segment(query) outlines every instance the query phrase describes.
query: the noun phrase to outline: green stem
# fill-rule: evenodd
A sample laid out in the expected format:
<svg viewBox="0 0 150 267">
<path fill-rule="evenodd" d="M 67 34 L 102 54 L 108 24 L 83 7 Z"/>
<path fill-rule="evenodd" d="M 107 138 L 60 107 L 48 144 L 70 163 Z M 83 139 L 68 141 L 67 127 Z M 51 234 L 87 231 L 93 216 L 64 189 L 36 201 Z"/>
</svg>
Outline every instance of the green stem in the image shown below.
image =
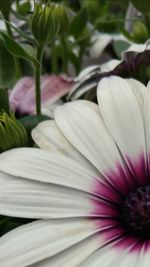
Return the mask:
<svg viewBox="0 0 150 267">
<path fill-rule="evenodd" d="M 16 74 L 18 80 L 22 75 L 21 66 L 20 67 L 20 62 L 19 58 L 14 57 L 15 64 L 16 68 Z M 8 20 L 6 21 L 5 22 L 5 23 L 8 35 L 12 38 L 13 38 L 13 36 L 11 28 L 8 22 L 7 21 L 9 21 L 9 18 L 5 18 L 5 20 Z"/>
<path fill-rule="evenodd" d="M 6 89 L 0 89 L 0 112 L 3 108 L 9 115 L 10 110 L 9 105 L 9 103 L 8 90 Z"/>
<path fill-rule="evenodd" d="M 51 65 L 52 73 L 58 73 L 57 64 L 57 54 L 56 54 L 54 45 L 52 46 L 51 47 Z"/>
<path fill-rule="evenodd" d="M 146 13 L 145 15 L 144 13 L 145 22 L 147 27 L 147 31 L 148 31 L 150 37 L 150 13 Z"/>
<path fill-rule="evenodd" d="M 66 73 L 68 72 L 68 58 L 67 45 L 65 40 L 63 36 L 61 34 L 61 43 L 63 47 L 64 52 L 63 55 L 63 72 Z"/>
<path fill-rule="evenodd" d="M 41 46 L 39 45 L 37 49 L 37 57 L 36 57 L 40 64 L 35 66 L 35 80 L 36 96 L 36 111 L 37 115 L 41 115 L 41 70 L 42 58 L 43 50 L 43 46 Z"/>
</svg>

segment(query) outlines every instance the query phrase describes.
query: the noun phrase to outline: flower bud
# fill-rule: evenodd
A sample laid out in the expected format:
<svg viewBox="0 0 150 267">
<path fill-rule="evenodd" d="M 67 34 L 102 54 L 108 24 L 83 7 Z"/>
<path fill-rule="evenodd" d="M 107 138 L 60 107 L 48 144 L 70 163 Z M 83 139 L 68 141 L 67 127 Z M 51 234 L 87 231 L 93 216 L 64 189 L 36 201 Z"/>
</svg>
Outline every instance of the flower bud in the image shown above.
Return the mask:
<svg viewBox="0 0 150 267">
<path fill-rule="evenodd" d="M 44 45 L 52 40 L 60 31 L 64 31 L 65 26 L 66 22 L 66 14 L 63 6 L 59 4 L 55 3 L 48 2 L 46 5 L 40 3 L 36 3 L 34 13 L 30 16 L 29 21 L 29 26 L 35 38 L 38 42 L 39 44 Z"/>
<path fill-rule="evenodd" d="M 149 36 L 148 37 L 148 32 L 146 27 L 145 27 L 144 23 L 140 21 L 136 21 L 134 24 L 133 29 L 132 36 L 135 42 L 138 43 L 145 43 L 147 40 Z"/>
<path fill-rule="evenodd" d="M 25 129 L 22 124 L 18 121 L 12 113 L 9 116 L 4 110 L 0 115 L 0 151 L 2 152 L 11 149 L 11 148 L 22 147 L 27 145 L 27 134 Z"/>
<path fill-rule="evenodd" d="M 59 20 L 59 25 L 60 23 L 59 27 L 59 31 L 58 34 L 62 34 L 66 32 L 68 28 L 69 24 L 68 18 L 65 8 L 61 5 L 59 5 L 59 8 L 57 10 L 57 17 Z"/>
</svg>

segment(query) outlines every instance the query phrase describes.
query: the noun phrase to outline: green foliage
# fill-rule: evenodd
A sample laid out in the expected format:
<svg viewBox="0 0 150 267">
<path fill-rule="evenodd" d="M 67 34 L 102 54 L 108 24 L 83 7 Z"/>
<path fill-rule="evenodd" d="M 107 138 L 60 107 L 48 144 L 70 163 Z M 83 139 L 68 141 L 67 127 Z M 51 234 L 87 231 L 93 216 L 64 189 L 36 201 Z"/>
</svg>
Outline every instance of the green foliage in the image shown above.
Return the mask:
<svg viewBox="0 0 150 267">
<path fill-rule="evenodd" d="M 37 59 L 33 57 L 28 53 L 27 52 L 22 46 L 6 34 L 3 32 L 1 32 L 1 36 L 0 36 L 3 40 L 6 46 L 10 53 L 16 57 L 22 58 L 28 60 L 33 63 L 33 65 L 37 66 L 38 64 L 39 66 L 39 62 L 36 60 Z"/>
<path fill-rule="evenodd" d="M 121 54 L 122 54 L 123 51 L 128 49 L 130 45 L 128 45 L 130 44 L 122 40 L 117 40 L 119 41 L 115 41 L 113 45 L 114 49 L 114 51 L 115 51 L 118 58 L 122 58 Z"/>
<path fill-rule="evenodd" d="M 34 39 L 28 34 L 27 34 L 19 28 L 14 26 L 14 25 L 7 20 L 4 20 L 14 31 L 18 33 L 20 37 L 22 37 L 27 41 L 33 45 L 36 46 L 36 43 Z"/>
<path fill-rule="evenodd" d="M 7 89 L 0 89 L 0 111 L 3 110 L 5 110 L 8 114 L 9 112 L 9 102 Z"/>
<path fill-rule="evenodd" d="M 1 0 L 0 3 L 0 9 L 4 17 L 4 18 L 8 19 L 9 18 L 10 8 L 13 1 L 14 0 Z"/>
<path fill-rule="evenodd" d="M 25 2 L 22 2 L 24 3 L 19 2 L 17 8 L 17 12 L 22 15 L 25 16 L 27 13 L 28 12 L 31 10 L 31 3 L 29 0 Z"/>
<path fill-rule="evenodd" d="M 14 58 L 10 52 L 7 49 L 5 45 L 3 40 L 1 38 L 0 41 L 0 88 L 6 88 L 12 85 L 16 78 L 15 71 L 15 65 Z"/>
<path fill-rule="evenodd" d="M 87 9 L 84 6 L 76 15 L 73 19 L 71 23 L 70 24 L 68 32 L 68 35 L 71 35 L 75 37 L 76 38 L 77 38 L 82 35 L 82 34 L 86 27 L 88 19 Z"/>
<path fill-rule="evenodd" d="M 50 118 L 44 115 L 32 115 L 30 116 L 26 116 L 20 119 L 20 121 L 23 125 L 27 132 L 28 138 L 28 146 L 33 146 L 33 141 L 31 135 L 31 133 L 32 129 L 36 127 L 38 123 L 43 122 L 41 121 L 47 120 Z"/>
<path fill-rule="evenodd" d="M 144 13 L 149 13 L 150 11 L 150 4 L 149 0 L 131 0 L 133 4 L 140 12 L 146 14 Z"/>
</svg>

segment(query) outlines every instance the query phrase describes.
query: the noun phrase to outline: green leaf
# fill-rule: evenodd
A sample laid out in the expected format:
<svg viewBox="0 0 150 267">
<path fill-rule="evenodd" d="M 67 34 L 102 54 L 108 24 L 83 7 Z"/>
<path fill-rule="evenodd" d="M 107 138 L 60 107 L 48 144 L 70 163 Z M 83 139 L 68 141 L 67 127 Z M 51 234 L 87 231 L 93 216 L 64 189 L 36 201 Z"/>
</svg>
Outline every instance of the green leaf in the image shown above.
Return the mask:
<svg viewBox="0 0 150 267">
<path fill-rule="evenodd" d="M 0 236 L 1 236 L 13 229 L 19 227 L 21 225 L 32 222 L 33 220 L 34 219 L 29 219 L 17 218 L 4 216 L 0 215 Z"/>
<path fill-rule="evenodd" d="M 5 110 L 8 114 L 9 112 L 9 103 L 8 94 L 6 89 L 0 89 L 0 111 L 3 110 Z"/>
<path fill-rule="evenodd" d="M 124 36 L 130 41 L 133 41 L 133 37 L 132 36 L 126 29 L 122 28 L 121 27 L 121 31 Z"/>
<path fill-rule="evenodd" d="M 69 49 L 68 52 L 68 57 L 70 61 L 73 65 L 75 69 L 77 75 L 79 73 L 80 69 L 80 63 L 77 56 L 73 53 L 71 49 Z"/>
<path fill-rule="evenodd" d="M 2 13 L 5 18 L 7 17 L 8 19 L 9 16 L 10 8 L 13 1 L 14 0 L 1 0 L 0 3 L 0 9 Z"/>
<path fill-rule="evenodd" d="M 115 41 L 113 45 L 115 51 L 118 57 L 121 58 L 121 53 L 129 48 L 130 44 L 124 41 L 120 40 L 116 41 Z"/>
<path fill-rule="evenodd" d="M 34 45 L 36 45 L 36 41 L 31 37 L 20 29 L 21 28 L 16 27 L 11 23 L 7 20 L 4 20 L 6 23 L 10 25 L 10 27 L 12 27 L 19 35 L 20 36 L 27 40 Z"/>
<path fill-rule="evenodd" d="M 39 62 L 33 57 L 24 50 L 20 44 L 19 44 L 6 34 L 4 32 L 0 31 L 1 36 L 0 36 L 4 41 L 7 48 L 10 52 L 12 54 L 17 57 L 22 58 L 28 60 L 34 64 L 36 66 L 38 65 L 39 67 Z"/>
<path fill-rule="evenodd" d="M 86 26 L 88 19 L 87 9 L 84 6 L 77 14 L 73 19 L 71 23 L 68 31 L 68 35 L 72 35 L 76 38 L 82 34 L 82 32 L 86 27 Z"/>
<path fill-rule="evenodd" d="M 133 4 L 136 8 L 136 9 L 140 11 L 140 12 L 146 14 L 144 13 L 149 13 L 150 11 L 150 4 L 148 0 L 131 0 Z"/>
<path fill-rule="evenodd" d="M 27 12 L 31 11 L 31 5 L 30 1 L 27 1 L 27 2 L 19 4 L 19 5 L 17 9 L 18 13 L 20 13 L 22 15 L 27 15 Z"/>
<path fill-rule="evenodd" d="M 31 135 L 31 133 L 32 129 L 36 127 L 38 123 L 39 123 L 45 120 L 49 120 L 50 118 L 44 115 L 30 115 L 32 116 L 28 115 L 30 116 L 26 116 L 20 119 L 20 121 L 23 125 L 27 132 L 28 138 L 28 146 L 33 146 L 33 141 Z"/>
<path fill-rule="evenodd" d="M 0 40 L 0 88 L 6 88 L 12 85 L 16 78 L 15 71 L 16 70 L 15 65 L 14 58 L 10 52 L 7 49 L 5 45 L 3 40 L 1 38 Z"/>
</svg>

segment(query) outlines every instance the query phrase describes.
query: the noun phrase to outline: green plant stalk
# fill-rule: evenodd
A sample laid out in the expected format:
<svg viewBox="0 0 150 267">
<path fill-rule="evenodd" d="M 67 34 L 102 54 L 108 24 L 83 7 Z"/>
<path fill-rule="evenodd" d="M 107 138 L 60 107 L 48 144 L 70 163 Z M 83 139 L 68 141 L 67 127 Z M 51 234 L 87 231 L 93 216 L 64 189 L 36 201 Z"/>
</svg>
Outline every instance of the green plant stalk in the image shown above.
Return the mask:
<svg viewBox="0 0 150 267">
<path fill-rule="evenodd" d="M 14 57 L 15 64 L 16 68 L 16 74 L 18 80 L 22 75 L 22 72 L 19 58 Z M 5 20 L 8 20 L 6 21 L 5 22 L 5 23 L 8 35 L 12 38 L 13 38 L 13 36 L 11 28 L 8 22 L 7 21 L 9 21 L 9 18 L 5 18 Z"/>
<path fill-rule="evenodd" d="M 60 39 L 61 37 L 61 42 L 63 49 L 64 53 L 63 54 L 63 72 L 66 73 L 68 72 L 68 60 L 67 45 L 65 39 L 63 35 L 61 35 Z"/>
<path fill-rule="evenodd" d="M 150 12 L 145 14 L 144 15 L 145 21 L 147 28 L 147 30 L 150 38 Z"/>
<path fill-rule="evenodd" d="M 37 57 L 36 57 L 39 62 L 39 65 L 36 65 L 34 69 L 35 71 L 35 81 L 36 97 L 36 111 L 37 115 L 41 115 L 41 70 L 42 60 L 43 50 L 43 46 L 39 45 L 37 48 Z"/>
<path fill-rule="evenodd" d="M 9 114 L 10 110 L 9 103 L 8 90 L 6 89 L 0 89 L 0 110 L 3 109 Z"/>
<path fill-rule="evenodd" d="M 54 74 L 58 73 L 57 62 L 57 54 L 56 54 L 54 45 L 52 45 L 51 48 L 51 65 L 52 73 L 56 73 Z"/>
</svg>

